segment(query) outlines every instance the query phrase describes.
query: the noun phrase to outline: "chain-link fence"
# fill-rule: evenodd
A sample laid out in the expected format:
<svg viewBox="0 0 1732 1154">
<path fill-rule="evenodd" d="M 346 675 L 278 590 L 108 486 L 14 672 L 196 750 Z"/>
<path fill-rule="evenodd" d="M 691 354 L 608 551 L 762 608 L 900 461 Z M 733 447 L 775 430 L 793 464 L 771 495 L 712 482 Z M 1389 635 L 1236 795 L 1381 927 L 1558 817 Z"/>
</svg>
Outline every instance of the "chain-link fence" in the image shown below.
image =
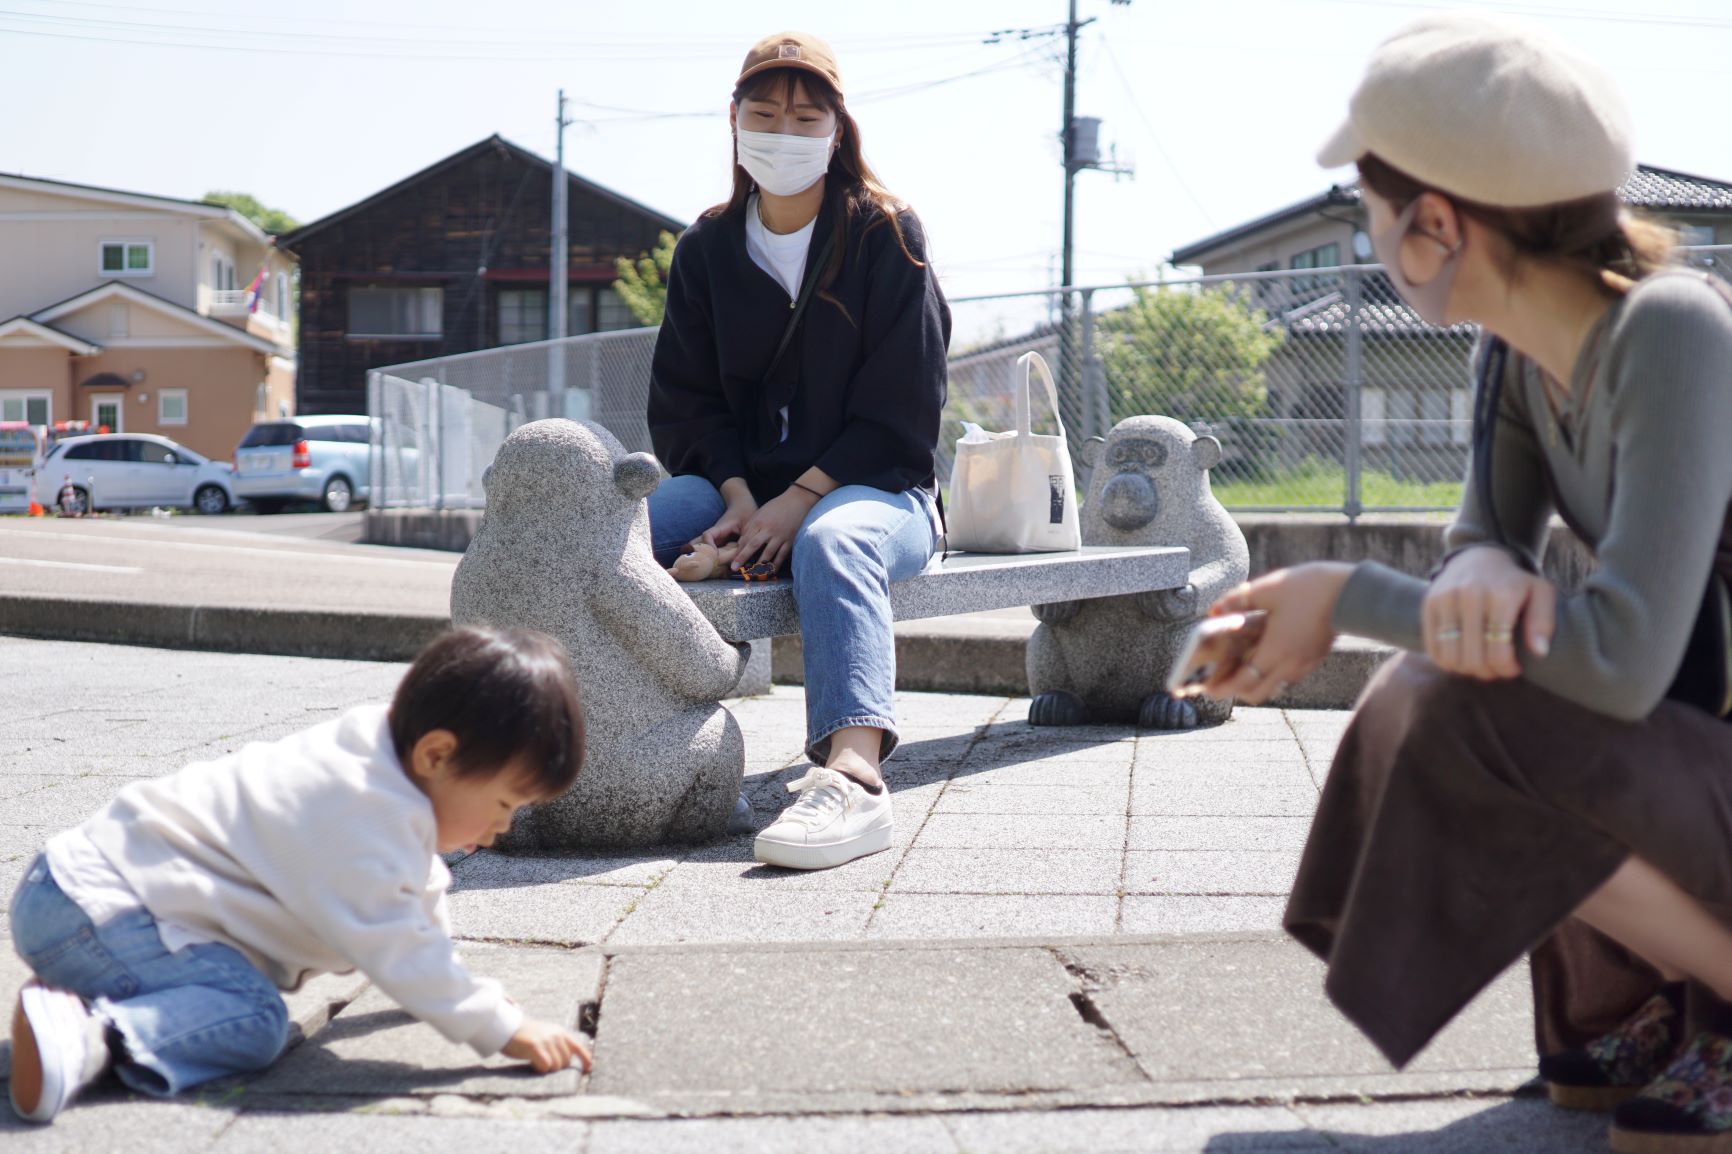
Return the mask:
<svg viewBox="0 0 1732 1154">
<path fill-rule="evenodd" d="M 1451 510 L 1457 505 L 1470 446 L 1472 398 L 1468 364 L 1476 329 L 1427 325 L 1402 303 L 1378 265 L 1274 271 L 954 300 L 948 400 L 939 442 L 939 475 L 944 481 L 965 420 L 995 431 L 1014 427 L 1015 360 L 1030 349 L 1043 353 L 1058 382 L 1060 413 L 1074 450 L 1128 416 L 1158 412 L 1219 438 L 1224 457 L 1210 475 L 1215 494 L 1228 508 L 1243 511 L 1381 512 Z M 526 421 L 556 415 L 592 419 L 608 428 L 631 450 L 649 450 L 645 413 L 655 329 L 641 329 L 505 347 L 376 370 L 369 375 L 370 412 L 377 416 L 372 485 L 376 505 L 445 508 L 480 506 L 482 473 L 509 430 Z M 1732 245 L 1684 250 L 1684 261 L 1732 280 Z M 1051 431 L 1044 414 L 1035 427 Z"/>
</svg>

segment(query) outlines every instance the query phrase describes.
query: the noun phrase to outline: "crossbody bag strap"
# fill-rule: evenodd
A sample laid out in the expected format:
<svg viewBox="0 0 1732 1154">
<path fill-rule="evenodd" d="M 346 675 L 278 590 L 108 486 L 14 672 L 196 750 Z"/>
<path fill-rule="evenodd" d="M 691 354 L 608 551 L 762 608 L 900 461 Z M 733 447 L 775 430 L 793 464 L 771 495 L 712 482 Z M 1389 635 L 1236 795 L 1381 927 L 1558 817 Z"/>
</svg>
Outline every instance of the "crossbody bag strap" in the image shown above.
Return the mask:
<svg viewBox="0 0 1732 1154">
<path fill-rule="evenodd" d="M 794 335 L 809 301 L 815 292 L 818 279 L 835 250 L 838 235 L 832 230 L 814 261 L 808 265 L 799 296 L 793 305 L 789 321 L 772 358 L 762 378 L 766 384 L 779 365 Z"/>
</svg>

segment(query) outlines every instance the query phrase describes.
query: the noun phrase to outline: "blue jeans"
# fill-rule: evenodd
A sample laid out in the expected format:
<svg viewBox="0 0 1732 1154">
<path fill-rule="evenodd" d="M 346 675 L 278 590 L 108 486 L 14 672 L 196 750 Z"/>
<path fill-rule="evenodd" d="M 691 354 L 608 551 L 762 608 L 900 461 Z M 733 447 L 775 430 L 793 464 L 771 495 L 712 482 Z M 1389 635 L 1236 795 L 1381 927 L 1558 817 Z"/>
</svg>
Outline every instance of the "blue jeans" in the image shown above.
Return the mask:
<svg viewBox="0 0 1732 1154">
<path fill-rule="evenodd" d="M 11 907 L 11 927 L 17 952 L 44 985 L 77 993 L 108 1024 L 118 1077 L 135 1090 L 163 1098 L 217 1077 L 263 1070 L 281 1054 L 288 1040 L 288 1009 L 274 984 L 241 953 L 224 944 L 196 944 L 171 953 L 164 946 L 153 917 L 141 909 L 96 925 L 58 886 L 44 857 L 38 854 L 18 888 Z"/>
<path fill-rule="evenodd" d="M 863 726 L 883 730 L 881 757 L 888 757 L 897 743 L 894 708 L 895 655 L 889 585 L 921 571 L 934 553 L 933 498 L 919 488 L 895 493 L 853 484 L 831 491 L 812 508 L 796 534 L 790 564 L 794 592 L 800 613 L 808 729 L 807 754 L 818 765 L 828 757 L 831 734 L 846 727 Z M 652 543 L 658 563 L 669 566 L 685 544 L 720 520 L 726 504 L 714 485 L 701 476 L 685 475 L 665 480 L 648 498 Z"/>
</svg>

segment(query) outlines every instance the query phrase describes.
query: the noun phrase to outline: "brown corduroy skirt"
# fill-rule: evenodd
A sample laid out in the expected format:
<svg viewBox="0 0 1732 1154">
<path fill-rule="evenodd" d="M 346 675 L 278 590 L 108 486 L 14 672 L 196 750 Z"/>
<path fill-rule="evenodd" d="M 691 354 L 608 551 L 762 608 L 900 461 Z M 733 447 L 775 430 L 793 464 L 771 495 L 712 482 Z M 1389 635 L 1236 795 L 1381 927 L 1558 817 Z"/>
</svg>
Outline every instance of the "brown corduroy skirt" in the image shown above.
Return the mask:
<svg viewBox="0 0 1732 1154">
<path fill-rule="evenodd" d="M 1397 1067 L 1404 1066 L 1470 999 L 1525 952 L 1532 951 L 1538 1044 L 1543 1053 L 1574 1046 L 1618 1023 L 1656 989 L 1657 973 L 1570 915 L 1633 852 L 1732 922 L 1732 726 L 1695 709 L 1666 701 L 1641 723 L 1620 723 L 1522 681 L 1482 682 L 1445 674 L 1423 657 L 1407 654 L 1389 662 L 1367 689 L 1336 753 L 1283 921 L 1290 932 L 1327 963 L 1327 995 Z"/>
</svg>

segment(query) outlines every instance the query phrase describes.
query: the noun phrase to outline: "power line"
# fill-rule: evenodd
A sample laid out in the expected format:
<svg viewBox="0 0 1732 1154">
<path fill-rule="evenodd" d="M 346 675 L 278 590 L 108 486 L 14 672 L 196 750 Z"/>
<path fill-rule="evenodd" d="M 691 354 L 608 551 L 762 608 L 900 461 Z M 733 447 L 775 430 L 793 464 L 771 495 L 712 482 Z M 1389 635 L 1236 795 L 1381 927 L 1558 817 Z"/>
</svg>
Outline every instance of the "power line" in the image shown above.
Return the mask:
<svg viewBox="0 0 1732 1154">
<path fill-rule="evenodd" d="M 324 19 L 305 21 L 271 14 L 217 13 L 180 8 L 104 3 L 93 0 L 53 0 L 53 8 L 87 8 L 130 14 L 150 14 L 185 17 L 194 23 L 162 24 L 92 16 L 63 16 L 50 12 L 10 10 L 5 15 L 74 25 L 83 24 L 129 29 L 302 38 L 352 43 L 351 35 L 213 27 L 213 19 L 283 25 L 315 25 L 319 28 L 384 28 L 393 30 L 444 31 L 461 33 L 460 40 L 441 40 L 393 35 L 368 37 L 382 43 L 443 46 L 511 46 L 524 43 L 538 47 L 641 48 L 664 54 L 670 48 L 705 48 L 732 55 L 740 43 L 737 37 L 724 35 L 689 37 L 682 40 L 610 40 L 587 35 L 577 39 L 548 39 L 572 36 L 571 29 L 516 29 L 517 36 L 489 39 L 476 37 L 499 32 L 498 27 L 354 20 Z M 850 48 L 856 51 L 902 51 L 911 47 L 932 49 L 979 43 L 991 32 L 955 32 L 927 34 L 870 36 L 850 39 Z"/>
<path fill-rule="evenodd" d="M 1642 25 L 1709 28 L 1732 28 L 1732 18 L 1721 18 L 1592 10 L 1582 8 L 1518 2 L 1487 5 L 1498 11 L 1519 15 L 1550 17 L 1564 19 Z M 1319 0 L 1319 2 L 1378 8 L 1391 8 L 1424 11 L 1435 11 L 1458 6 L 1447 1 L 1432 3 L 1422 0 Z"/>
<path fill-rule="evenodd" d="M 957 73 L 902 85 L 870 90 L 849 97 L 848 104 L 854 106 L 902 97 L 985 75 L 1022 66 L 1046 49 L 1046 44 L 1034 46 L 1007 59 Z M 574 105 L 619 115 L 590 119 L 588 123 L 599 125 L 666 119 L 711 119 L 726 116 L 723 110 L 678 111 L 635 108 L 603 104 L 591 101 L 573 100 Z"/>
<path fill-rule="evenodd" d="M 1147 115 L 1109 43 L 1103 39 L 1101 45 L 1121 85 L 1132 108 L 1142 122 L 1151 142 L 1175 180 L 1211 228 L 1217 227 L 1214 218 L 1202 201 L 1184 178 L 1183 174 L 1162 145 L 1151 118 Z"/>
</svg>

